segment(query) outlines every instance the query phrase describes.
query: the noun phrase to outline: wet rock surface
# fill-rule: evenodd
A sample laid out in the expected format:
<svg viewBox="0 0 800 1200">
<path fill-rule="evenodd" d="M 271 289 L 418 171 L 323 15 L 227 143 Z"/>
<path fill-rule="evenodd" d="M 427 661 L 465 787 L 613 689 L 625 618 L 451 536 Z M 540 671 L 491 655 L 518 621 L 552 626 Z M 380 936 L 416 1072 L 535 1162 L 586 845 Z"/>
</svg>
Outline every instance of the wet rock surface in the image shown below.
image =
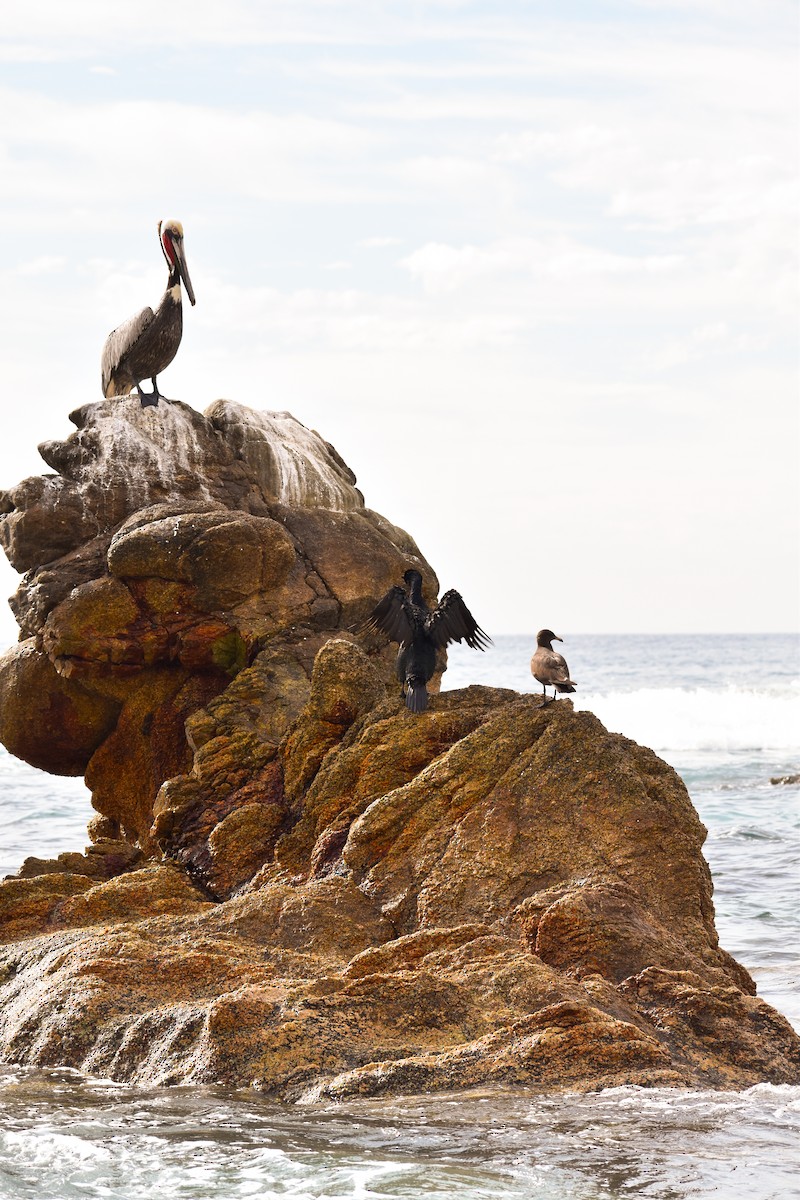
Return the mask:
<svg viewBox="0 0 800 1200">
<path fill-rule="evenodd" d="M 330 446 L 283 414 L 256 414 L 224 402 L 201 416 L 174 404 L 162 412 L 117 399 L 76 413 L 77 435 L 42 451 L 59 474 L 7 492 L 0 535 L 11 559 L 28 572 L 15 601 L 24 639 L 0 664 L 0 735 L 11 750 L 52 770 L 86 774 L 97 810 L 86 852 L 26 861 L 17 876 L 0 883 L 0 1058 L 6 1062 L 70 1067 L 127 1082 L 249 1084 L 289 1101 L 516 1083 L 547 1091 L 636 1084 L 731 1088 L 800 1081 L 800 1042 L 786 1021 L 758 997 L 752 979 L 718 944 L 703 829 L 679 777 L 651 751 L 606 730 L 592 714 L 504 689 L 474 687 L 433 696 L 427 712 L 414 716 L 401 704 L 388 653 L 360 642 L 350 630 L 411 561 L 420 563 L 432 596 L 437 582 L 408 536 L 365 508 L 350 473 Z M 117 477 L 115 455 L 124 448 L 135 470 Z"/>
</svg>

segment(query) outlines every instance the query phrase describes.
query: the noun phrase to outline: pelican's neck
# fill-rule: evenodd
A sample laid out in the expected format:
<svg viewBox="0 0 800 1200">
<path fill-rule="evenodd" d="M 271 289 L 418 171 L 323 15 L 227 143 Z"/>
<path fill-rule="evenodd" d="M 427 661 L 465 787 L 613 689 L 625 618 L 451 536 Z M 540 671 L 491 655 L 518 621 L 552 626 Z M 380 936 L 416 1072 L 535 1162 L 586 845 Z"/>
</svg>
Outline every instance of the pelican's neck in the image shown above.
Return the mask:
<svg viewBox="0 0 800 1200">
<path fill-rule="evenodd" d="M 170 275 L 167 288 L 167 293 L 174 304 L 179 305 L 182 303 L 182 294 L 181 290 L 180 279 L 175 271 L 173 279 L 173 274 Z"/>
</svg>

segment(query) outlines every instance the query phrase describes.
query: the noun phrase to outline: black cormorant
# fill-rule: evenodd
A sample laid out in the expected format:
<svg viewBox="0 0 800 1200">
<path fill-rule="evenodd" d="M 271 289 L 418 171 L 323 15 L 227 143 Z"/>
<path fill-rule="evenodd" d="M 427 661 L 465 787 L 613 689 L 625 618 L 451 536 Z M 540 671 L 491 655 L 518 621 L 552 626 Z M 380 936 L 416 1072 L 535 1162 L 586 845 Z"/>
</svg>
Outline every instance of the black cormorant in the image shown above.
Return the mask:
<svg viewBox="0 0 800 1200">
<path fill-rule="evenodd" d="M 424 711 L 428 702 L 427 683 L 434 674 L 437 650 L 445 648 L 449 643 L 465 641 L 471 648 L 484 650 L 492 641 L 478 625 L 458 592 L 452 589 L 446 592 L 437 606 L 432 611 L 425 603 L 422 593 L 422 577 L 419 571 L 410 568 L 403 575 L 409 593 L 399 586 L 392 587 L 374 609 L 364 624 L 365 630 L 382 632 L 399 645 L 396 667 L 397 676 L 402 685 L 407 708 L 416 713 Z"/>
</svg>

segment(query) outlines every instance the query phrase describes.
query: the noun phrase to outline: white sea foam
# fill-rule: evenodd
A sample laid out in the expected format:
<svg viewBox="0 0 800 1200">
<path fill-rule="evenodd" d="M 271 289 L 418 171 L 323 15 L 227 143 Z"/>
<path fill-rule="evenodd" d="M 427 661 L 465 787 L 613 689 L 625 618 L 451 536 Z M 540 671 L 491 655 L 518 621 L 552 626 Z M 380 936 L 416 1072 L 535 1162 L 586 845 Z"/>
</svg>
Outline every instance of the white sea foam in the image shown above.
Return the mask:
<svg viewBox="0 0 800 1200">
<path fill-rule="evenodd" d="M 407 1200 L 605 1200 L 624 1194 L 646 1194 L 656 1200 L 685 1196 L 725 1195 L 726 1200 L 767 1200 L 790 1193 L 796 1169 L 800 1088 L 764 1085 L 740 1093 L 623 1087 L 587 1095 L 535 1095 L 522 1088 L 494 1088 L 475 1093 L 389 1098 L 299 1109 L 217 1089 L 175 1089 L 160 1093 L 108 1088 L 93 1080 L 39 1071 L 5 1076 L 0 1069 L 0 1095 L 11 1130 L 0 1141 L 0 1194 L 10 1200 L 64 1200 L 68 1197 L 156 1200 L 171 1195 L 217 1200 L 249 1195 L 263 1200 L 403 1197 Z"/>
<path fill-rule="evenodd" d="M 607 728 L 659 751 L 679 750 L 731 752 L 753 750 L 793 751 L 800 748 L 800 693 L 793 689 L 759 690 L 730 686 L 722 689 L 642 688 L 631 691 L 574 695 L 575 707 L 594 712 Z"/>
<path fill-rule="evenodd" d="M 0 1130 L 0 1156 L 14 1160 L 20 1168 L 56 1167 L 60 1170 L 86 1170 L 108 1163 L 112 1160 L 111 1150 L 105 1145 L 82 1136 L 61 1133 L 51 1129 Z"/>
</svg>

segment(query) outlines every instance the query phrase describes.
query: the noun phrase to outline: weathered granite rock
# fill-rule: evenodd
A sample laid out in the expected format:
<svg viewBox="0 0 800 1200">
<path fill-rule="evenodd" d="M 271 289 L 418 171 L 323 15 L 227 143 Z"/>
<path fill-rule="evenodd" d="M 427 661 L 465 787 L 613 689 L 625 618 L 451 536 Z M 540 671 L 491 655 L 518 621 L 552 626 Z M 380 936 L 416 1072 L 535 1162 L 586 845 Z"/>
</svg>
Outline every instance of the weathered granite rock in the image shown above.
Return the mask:
<svg viewBox="0 0 800 1200">
<path fill-rule="evenodd" d="M 250 1084 L 289 1100 L 513 1084 L 554 1091 L 634 1084 L 741 1088 L 761 1081 L 800 1082 L 800 1041 L 783 1018 L 757 997 L 750 975 L 719 947 L 714 925 L 710 875 L 700 852 L 705 834 L 678 776 L 651 752 L 615 734 L 565 700 L 541 708 L 539 697 L 479 686 L 435 696 L 424 715 L 410 714 L 359 645 L 340 637 L 319 649 L 307 702 L 294 689 L 302 668 L 282 676 L 266 651 L 188 723 L 194 756 L 191 771 L 161 787 L 153 835 L 173 863 L 148 863 L 102 883 L 66 872 L 0 883 L 0 980 L 0 1057 L 9 1062 L 71 1066 L 124 1081 Z M 284 716 L 271 725 L 269 715 L 277 694 L 286 696 Z"/>
<path fill-rule="evenodd" d="M 143 410 L 135 398 L 89 405 L 72 415 L 78 432 L 40 450 L 57 475 L 28 480 L 0 498 L 0 539 L 13 565 L 28 572 L 13 602 L 24 640 L 0 662 L 0 736 L 10 750 L 55 772 L 86 774 L 96 809 L 88 851 L 26 861 L 18 875 L 0 883 L 0 1061 L 75 1067 L 123 1081 L 251 1084 L 290 1100 L 503 1084 L 580 1089 L 626 1084 L 737 1087 L 800 1081 L 800 1042 L 785 1020 L 756 996 L 752 979 L 718 944 L 702 827 L 678 776 L 650 751 L 608 731 L 591 714 L 501 689 L 474 687 L 433 697 L 427 712 L 414 716 L 402 705 L 390 670 L 395 651 L 361 643 L 350 632 L 411 561 L 420 567 L 431 595 L 437 581 L 409 536 L 365 508 L 353 476 L 330 445 L 285 414 L 260 414 L 220 401 L 203 416 L 177 403 Z"/>
<path fill-rule="evenodd" d="M 0 661 L 0 741 L 17 756 L 36 765 L 44 761 L 53 773 L 68 775 L 82 775 L 93 754 L 114 729 L 122 705 L 114 697 L 101 695 L 60 674 L 47 656 L 41 652 L 35 639 L 29 638 L 7 651 Z"/>
<path fill-rule="evenodd" d="M 432 594 L 439 585 L 410 536 L 366 508 L 354 476 L 332 446 L 286 413 L 259 413 L 228 401 L 216 401 L 203 416 L 177 401 L 143 409 L 135 397 L 86 405 L 71 415 L 78 429 L 66 441 L 43 443 L 39 452 L 57 474 L 29 479 L 0 496 L 0 540 L 12 565 L 27 573 L 11 603 L 25 640 L 0 661 L 0 739 L 11 752 L 46 771 L 86 775 L 96 809 L 110 821 L 111 837 L 120 834 L 152 855 L 152 803 L 162 783 L 192 768 L 192 751 L 184 736 L 185 724 L 263 651 L 273 679 L 263 710 L 276 741 L 308 698 L 313 656 L 331 633 L 354 627 L 412 562 L 421 569 Z M 385 674 L 390 670 L 392 651 L 373 646 Z M 230 864 L 224 886 L 233 887 L 245 868 Z M 217 849 L 227 843 L 224 831 L 215 838 Z"/>
<path fill-rule="evenodd" d="M 123 839 L 112 839 L 98 834 L 92 844 L 87 847 L 85 853 L 63 852 L 53 859 L 26 858 L 14 878 L 24 879 L 57 873 L 70 873 L 85 876 L 98 882 L 113 878 L 139 865 L 143 857 L 141 850 Z"/>
</svg>

